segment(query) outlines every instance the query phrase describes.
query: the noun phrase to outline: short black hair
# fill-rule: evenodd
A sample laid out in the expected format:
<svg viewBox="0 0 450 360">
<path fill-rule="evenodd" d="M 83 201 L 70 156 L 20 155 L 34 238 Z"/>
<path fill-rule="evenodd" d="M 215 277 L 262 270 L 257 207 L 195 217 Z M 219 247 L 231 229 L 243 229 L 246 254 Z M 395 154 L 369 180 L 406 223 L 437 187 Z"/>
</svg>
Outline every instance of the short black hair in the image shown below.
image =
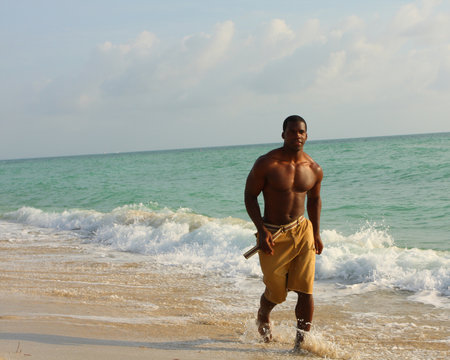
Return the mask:
<svg viewBox="0 0 450 360">
<path fill-rule="evenodd" d="M 307 124 L 306 122 L 301 116 L 297 115 L 291 115 L 286 118 L 283 123 L 283 132 L 286 130 L 288 123 L 293 122 L 303 122 L 305 125 L 305 129 L 307 132 Z"/>
</svg>

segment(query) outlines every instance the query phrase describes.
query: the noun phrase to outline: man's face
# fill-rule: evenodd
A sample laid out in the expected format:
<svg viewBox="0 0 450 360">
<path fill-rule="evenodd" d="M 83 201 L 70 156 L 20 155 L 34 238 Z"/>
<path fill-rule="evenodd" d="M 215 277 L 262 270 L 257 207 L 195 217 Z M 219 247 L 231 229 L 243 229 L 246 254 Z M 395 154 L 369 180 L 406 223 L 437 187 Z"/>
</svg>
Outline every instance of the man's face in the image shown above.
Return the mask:
<svg viewBox="0 0 450 360">
<path fill-rule="evenodd" d="M 297 151 L 302 150 L 303 146 L 307 139 L 306 127 L 304 123 L 300 121 L 294 122 L 289 122 L 285 130 L 282 134 L 282 138 L 284 139 L 284 145 L 288 148 Z"/>
</svg>

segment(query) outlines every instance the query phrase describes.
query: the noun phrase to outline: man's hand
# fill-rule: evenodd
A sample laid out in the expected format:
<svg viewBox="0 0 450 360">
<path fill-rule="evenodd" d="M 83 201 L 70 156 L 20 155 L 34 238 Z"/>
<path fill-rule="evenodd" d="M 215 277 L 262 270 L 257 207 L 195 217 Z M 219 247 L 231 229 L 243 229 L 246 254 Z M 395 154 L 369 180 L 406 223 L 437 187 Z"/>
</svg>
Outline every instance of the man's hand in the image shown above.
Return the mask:
<svg viewBox="0 0 450 360">
<path fill-rule="evenodd" d="M 321 254 L 323 249 L 323 244 L 320 235 L 315 235 L 314 238 L 315 247 L 316 251 L 316 254 L 320 255 Z"/>
<path fill-rule="evenodd" d="M 267 254 L 271 255 L 275 254 L 273 248 L 275 244 L 271 233 L 266 229 L 264 228 L 260 231 L 258 231 L 258 243 L 261 250 Z"/>
</svg>

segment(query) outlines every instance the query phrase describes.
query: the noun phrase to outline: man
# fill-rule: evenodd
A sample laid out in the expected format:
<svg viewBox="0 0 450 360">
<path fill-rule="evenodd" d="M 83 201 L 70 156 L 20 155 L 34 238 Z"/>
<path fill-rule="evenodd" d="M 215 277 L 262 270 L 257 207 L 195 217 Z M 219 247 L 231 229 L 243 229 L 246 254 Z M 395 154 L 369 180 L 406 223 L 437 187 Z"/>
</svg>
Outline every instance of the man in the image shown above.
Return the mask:
<svg viewBox="0 0 450 360">
<path fill-rule="evenodd" d="M 289 290 L 294 291 L 299 295 L 295 311 L 298 329 L 294 348 L 299 349 L 303 340 L 303 333 L 310 330 L 314 307 L 312 294 L 315 266 L 315 254 L 321 254 L 323 247 L 320 235 L 320 222 L 321 202 L 320 191 L 323 172 L 320 166 L 302 149 L 307 139 L 307 124 L 303 118 L 294 114 L 284 120 L 282 136 L 284 143 L 281 148 L 275 149 L 258 158 L 248 176 L 245 189 L 245 203 L 247 211 L 257 230 L 260 263 L 266 288 L 261 297 L 257 318 L 258 330 L 265 342 L 271 341 L 272 337 L 269 316 L 274 307 L 285 300 Z M 262 191 L 264 199 L 264 214 L 262 218 L 257 198 Z M 309 220 L 303 217 L 305 209 L 305 198 L 307 198 L 307 211 Z"/>
</svg>

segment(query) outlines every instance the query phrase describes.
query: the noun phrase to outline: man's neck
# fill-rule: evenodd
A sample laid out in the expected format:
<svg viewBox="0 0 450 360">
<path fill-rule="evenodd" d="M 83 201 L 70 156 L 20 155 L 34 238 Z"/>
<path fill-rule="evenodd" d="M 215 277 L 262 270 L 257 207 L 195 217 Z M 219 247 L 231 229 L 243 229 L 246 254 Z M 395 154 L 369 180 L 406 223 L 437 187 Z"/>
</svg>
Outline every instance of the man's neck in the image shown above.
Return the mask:
<svg viewBox="0 0 450 360">
<path fill-rule="evenodd" d="M 283 154 L 288 161 L 296 162 L 302 159 L 303 157 L 304 152 L 303 149 L 297 150 L 291 149 L 285 146 L 283 146 L 282 149 Z"/>
</svg>

